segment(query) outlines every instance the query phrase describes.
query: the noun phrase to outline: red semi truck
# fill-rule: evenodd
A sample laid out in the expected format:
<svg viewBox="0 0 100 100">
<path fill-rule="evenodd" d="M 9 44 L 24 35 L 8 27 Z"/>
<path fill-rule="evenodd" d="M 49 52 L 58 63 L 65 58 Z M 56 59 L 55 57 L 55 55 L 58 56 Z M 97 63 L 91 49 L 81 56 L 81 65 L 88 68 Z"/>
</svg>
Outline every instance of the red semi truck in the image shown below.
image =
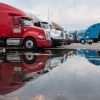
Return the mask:
<svg viewBox="0 0 100 100">
<path fill-rule="evenodd" d="M 20 10 L 16 8 L 6 4 L 2 3 L 0 3 L 0 20 L 1 18 L 0 23 L 0 45 L 3 46 L 23 46 L 27 49 L 33 49 L 37 47 L 50 47 L 51 45 L 51 38 L 49 33 L 48 32 L 46 33 L 42 28 L 36 27 L 33 25 L 33 21 L 32 18 L 28 17 L 27 14 Z"/>
</svg>

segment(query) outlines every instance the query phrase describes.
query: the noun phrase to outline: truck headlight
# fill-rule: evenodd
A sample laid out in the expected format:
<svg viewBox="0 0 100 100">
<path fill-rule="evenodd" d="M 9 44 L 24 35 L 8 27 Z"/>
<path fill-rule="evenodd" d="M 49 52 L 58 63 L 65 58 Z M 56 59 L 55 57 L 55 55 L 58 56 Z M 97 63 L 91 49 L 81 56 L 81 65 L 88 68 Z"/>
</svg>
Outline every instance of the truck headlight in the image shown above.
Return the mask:
<svg viewBox="0 0 100 100">
<path fill-rule="evenodd" d="M 50 32 L 46 31 L 46 38 L 49 40 L 51 40 Z"/>
</svg>

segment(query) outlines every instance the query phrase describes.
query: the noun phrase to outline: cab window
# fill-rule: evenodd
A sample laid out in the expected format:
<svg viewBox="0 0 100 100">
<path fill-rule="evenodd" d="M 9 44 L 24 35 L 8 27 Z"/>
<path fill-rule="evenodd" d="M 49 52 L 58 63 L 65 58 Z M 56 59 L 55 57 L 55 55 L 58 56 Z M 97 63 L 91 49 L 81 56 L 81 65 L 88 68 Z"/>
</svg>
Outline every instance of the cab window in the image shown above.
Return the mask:
<svg viewBox="0 0 100 100">
<path fill-rule="evenodd" d="M 33 24 L 32 19 L 25 18 L 21 18 L 21 22 L 22 22 L 24 26 L 33 26 Z"/>
<path fill-rule="evenodd" d="M 34 26 L 41 27 L 40 22 L 34 22 Z"/>
<path fill-rule="evenodd" d="M 12 23 L 15 27 L 17 25 L 18 26 L 22 26 L 22 22 L 21 22 L 20 18 L 16 17 L 18 18 L 12 18 Z"/>
<path fill-rule="evenodd" d="M 41 24 L 42 28 L 46 29 L 50 29 L 50 27 L 48 23 L 46 22 L 41 22 Z"/>
</svg>

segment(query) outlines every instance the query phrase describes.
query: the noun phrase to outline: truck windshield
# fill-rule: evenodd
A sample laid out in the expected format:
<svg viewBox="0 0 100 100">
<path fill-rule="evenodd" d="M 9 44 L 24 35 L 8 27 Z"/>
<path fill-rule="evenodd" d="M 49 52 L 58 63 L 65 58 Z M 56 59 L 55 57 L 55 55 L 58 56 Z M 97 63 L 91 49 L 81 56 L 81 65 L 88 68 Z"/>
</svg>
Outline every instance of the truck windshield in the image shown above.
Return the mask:
<svg viewBox="0 0 100 100">
<path fill-rule="evenodd" d="M 22 18 L 22 21 L 25 26 L 33 26 L 33 23 L 31 19 L 26 18 Z"/>
<path fill-rule="evenodd" d="M 41 24 L 42 28 L 46 29 L 50 29 L 50 27 L 48 23 L 46 22 L 41 22 Z"/>
<path fill-rule="evenodd" d="M 41 27 L 40 22 L 34 22 L 34 25 L 38 27 Z"/>
</svg>

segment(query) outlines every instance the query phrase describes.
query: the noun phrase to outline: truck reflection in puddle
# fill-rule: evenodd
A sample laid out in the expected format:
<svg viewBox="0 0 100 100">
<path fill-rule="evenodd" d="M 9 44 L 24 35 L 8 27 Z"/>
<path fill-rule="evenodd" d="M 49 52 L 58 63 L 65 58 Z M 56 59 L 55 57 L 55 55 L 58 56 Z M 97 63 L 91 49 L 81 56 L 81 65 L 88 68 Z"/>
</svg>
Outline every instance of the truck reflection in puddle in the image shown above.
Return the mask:
<svg viewBox="0 0 100 100">
<path fill-rule="evenodd" d="M 15 52 L 10 52 L 12 51 L 5 53 L 0 53 L 0 95 L 4 95 L 10 93 L 19 89 L 25 85 L 26 85 L 28 81 L 29 82 L 37 79 L 44 74 L 48 73 L 51 70 L 55 67 L 62 63 L 64 63 L 66 61 L 68 54 L 69 54 L 73 53 L 71 52 L 72 50 L 65 51 L 65 50 L 61 52 L 62 51 L 58 52 L 56 50 L 56 54 L 52 49 L 52 51 L 48 50 L 49 51 L 44 52 L 44 54 L 40 53 L 27 52 L 23 52 L 21 53 L 17 51 Z M 69 53 L 70 52 L 72 53 Z"/>
<path fill-rule="evenodd" d="M 6 54 L 2 54 L 2 56 L 0 56 L 0 80 L 1 78 L 0 85 L 0 94 L 5 94 L 16 90 L 17 89 L 18 89 L 25 85 L 25 83 L 31 80 L 38 78 L 41 74 L 41 73 L 43 74 L 45 70 L 46 62 L 49 58 L 49 56 L 47 55 L 42 56 L 40 55 L 37 56 L 31 53 L 26 53 L 22 55 L 18 53 L 8 53 Z"/>
<path fill-rule="evenodd" d="M 93 65 L 99 66 L 100 64 L 100 51 L 90 50 L 81 50 L 79 51 L 78 51 L 80 55 L 86 57 L 90 63 L 95 64 Z"/>
<path fill-rule="evenodd" d="M 96 66 L 100 64 L 96 64 L 97 58 L 99 62 L 99 51 L 87 50 L 64 50 L 66 51 L 61 50 L 57 51 L 57 50 L 54 51 L 50 50 L 52 51 L 47 51 L 42 54 L 37 55 L 38 56 L 42 55 L 43 57 L 47 56 L 47 58 L 45 61 L 44 59 L 45 63 L 43 70 L 38 72 L 42 77 L 36 78 L 38 80 L 34 80 L 35 78 L 30 82 L 21 81 L 25 84 L 25 85 L 17 90 L 16 89 L 12 92 L 7 93 L 6 92 L 4 96 L 9 97 L 14 97 L 18 96 L 16 97 L 21 98 L 17 100 L 34 100 L 34 96 L 41 95 L 45 98 L 44 100 L 84 100 L 99 100 L 100 98 L 100 79 L 99 81 L 100 75 L 100 68 Z M 24 57 L 30 59 L 31 57 L 29 56 Z M 21 53 L 21 55 L 26 55 L 26 53 Z M 28 69 L 31 64 L 27 64 L 24 65 L 28 65 Z M 49 74 L 42 75 L 46 72 L 46 73 L 49 72 Z M 21 59 L 25 64 L 25 62 L 22 57 Z M 20 69 L 16 68 L 15 67 L 15 71 Z M 34 55 L 36 55 L 37 54 L 35 52 Z M 89 60 L 93 59 L 92 60 L 92 61 Z M 7 88 L 9 86 L 8 84 Z M 95 64 L 94 62 L 95 59 Z M 31 98 L 33 99 L 28 99 Z M 12 63 L 11 61 L 10 63 Z M 8 65 L 7 67 L 9 67 Z M 52 72 L 51 70 L 52 68 Z M 57 66 L 59 67 L 56 67 Z"/>
</svg>

